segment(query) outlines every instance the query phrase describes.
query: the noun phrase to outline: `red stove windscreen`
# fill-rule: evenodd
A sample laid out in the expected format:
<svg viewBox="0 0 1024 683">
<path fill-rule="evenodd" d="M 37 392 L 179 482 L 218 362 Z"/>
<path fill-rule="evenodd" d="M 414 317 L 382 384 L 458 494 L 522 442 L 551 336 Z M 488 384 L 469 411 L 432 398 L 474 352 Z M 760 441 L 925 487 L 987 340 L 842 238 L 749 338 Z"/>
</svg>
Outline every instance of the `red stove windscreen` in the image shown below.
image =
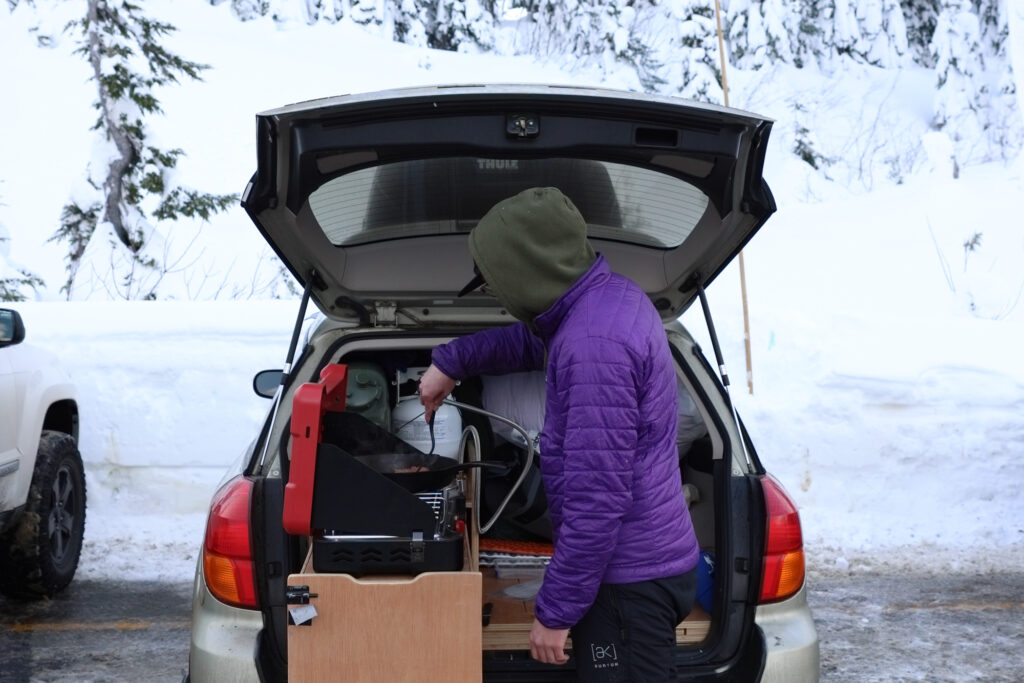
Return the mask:
<svg viewBox="0 0 1024 683">
<path fill-rule="evenodd" d="M 343 364 L 329 364 L 321 370 L 319 382 L 303 383 L 294 393 L 290 430 L 292 444 L 289 479 L 285 487 L 283 511 L 283 527 L 289 533 L 295 535 L 309 535 L 316 462 L 317 448 L 321 440 L 323 416 L 328 411 L 340 412 L 345 410 L 348 366 Z"/>
</svg>

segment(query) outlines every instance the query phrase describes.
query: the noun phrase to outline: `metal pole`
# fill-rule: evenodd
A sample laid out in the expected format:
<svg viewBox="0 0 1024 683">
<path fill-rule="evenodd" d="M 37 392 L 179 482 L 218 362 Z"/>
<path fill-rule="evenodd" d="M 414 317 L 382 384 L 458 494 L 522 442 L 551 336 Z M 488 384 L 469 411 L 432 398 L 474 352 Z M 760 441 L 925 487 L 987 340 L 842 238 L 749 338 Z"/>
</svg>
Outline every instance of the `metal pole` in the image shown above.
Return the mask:
<svg viewBox="0 0 1024 683">
<path fill-rule="evenodd" d="M 740 278 L 743 316 L 746 369 L 748 392 L 753 395 L 752 368 L 752 360 L 750 334 L 748 304 L 746 289 L 744 257 L 741 249 L 738 259 Z M 721 68 L 724 105 L 729 107 L 729 92 L 727 83 L 724 41 L 721 18 L 721 13 L 719 0 L 715 0 L 715 11 Z"/>
</svg>

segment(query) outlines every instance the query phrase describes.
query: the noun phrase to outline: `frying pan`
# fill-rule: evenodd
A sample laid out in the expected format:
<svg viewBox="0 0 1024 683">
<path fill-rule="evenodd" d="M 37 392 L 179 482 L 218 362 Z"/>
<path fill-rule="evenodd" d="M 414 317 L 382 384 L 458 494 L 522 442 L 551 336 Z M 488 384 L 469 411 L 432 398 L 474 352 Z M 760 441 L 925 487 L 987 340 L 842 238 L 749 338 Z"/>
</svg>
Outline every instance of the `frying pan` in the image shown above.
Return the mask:
<svg viewBox="0 0 1024 683">
<path fill-rule="evenodd" d="M 508 466 L 503 463 L 482 461 L 460 463 L 450 458 L 433 454 L 417 452 L 380 453 L 352 456 L 357 460 L 401 486 L 411 493 L 441 489 L 448 485 L 460 472 L 476 467 L 507 470 Z M 408 471 L 415 469 L 420 471 Z"/>
</svg>

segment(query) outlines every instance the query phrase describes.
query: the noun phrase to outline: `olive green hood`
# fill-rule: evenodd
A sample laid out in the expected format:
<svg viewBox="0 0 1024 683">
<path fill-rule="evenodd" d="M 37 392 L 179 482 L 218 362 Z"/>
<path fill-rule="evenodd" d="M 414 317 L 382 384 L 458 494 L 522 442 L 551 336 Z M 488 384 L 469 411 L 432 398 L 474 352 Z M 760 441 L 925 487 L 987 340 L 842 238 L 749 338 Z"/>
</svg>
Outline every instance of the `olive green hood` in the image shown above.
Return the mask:
<svg viewBox="0 0 1024 683">
<path fill-rule="evenodd" d="M 488 211 L 469 235 L 469 249 L 480 272 L 499 300 L 515 318 L 528 323 L 552 306 L 594 263 L 596 255 L 588 240 L 586 223 L 576 206 L 557 188 L 530 188 L 498 203 Z"/>
</svg>

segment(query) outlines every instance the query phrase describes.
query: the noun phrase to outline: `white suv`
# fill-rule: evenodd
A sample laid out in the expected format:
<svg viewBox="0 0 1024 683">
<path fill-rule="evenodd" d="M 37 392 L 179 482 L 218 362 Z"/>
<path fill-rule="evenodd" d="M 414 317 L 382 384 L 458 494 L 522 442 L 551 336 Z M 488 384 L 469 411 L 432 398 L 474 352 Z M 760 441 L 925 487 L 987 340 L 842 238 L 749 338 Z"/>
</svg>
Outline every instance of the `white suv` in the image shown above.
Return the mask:
<svg viewBox="0 0 1024 683">
<path fill-rule="evenodd" d="M 67 586 L 75 574 L 82 545 L 85 516 L 85 477 L 77 443 L 79 419 L 74 387 L 53 354 L 24 343 L 25 327 L 19 312 L 0 308 L 0 592 L 10 597 L 31 598 L 50 596 Z"/>
</svg>

